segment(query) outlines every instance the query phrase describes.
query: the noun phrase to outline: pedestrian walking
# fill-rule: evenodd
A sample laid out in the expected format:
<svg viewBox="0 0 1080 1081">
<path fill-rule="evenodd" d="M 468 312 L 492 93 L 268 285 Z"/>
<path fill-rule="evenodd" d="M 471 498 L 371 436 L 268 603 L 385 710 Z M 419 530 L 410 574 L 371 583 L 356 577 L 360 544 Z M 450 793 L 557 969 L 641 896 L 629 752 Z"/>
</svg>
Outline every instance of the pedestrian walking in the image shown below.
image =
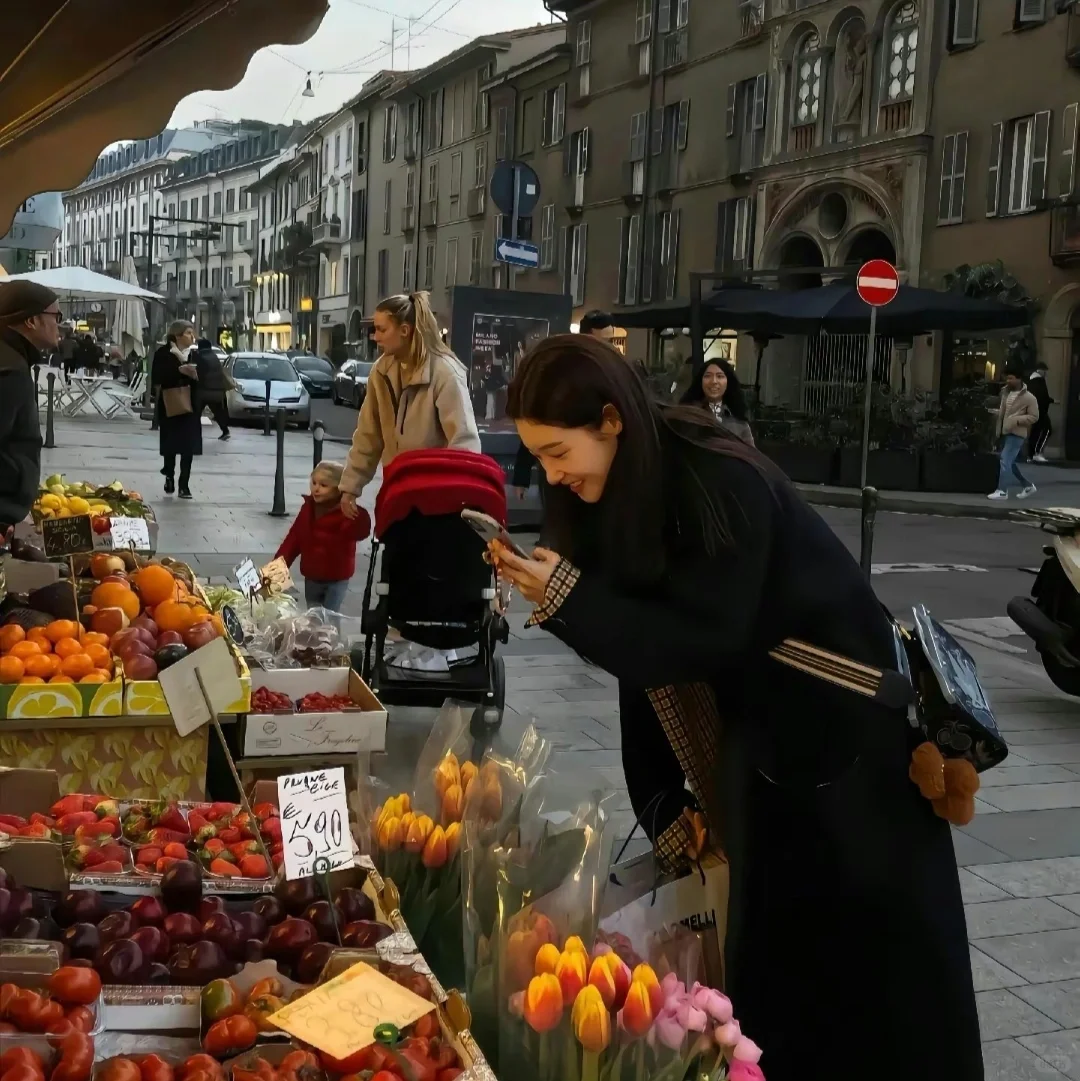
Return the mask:
<svg viewBox="0 0 1080 1081">
<path fill-rule="evenodd" d="M 102 354 L 91 335 L 86 334 L 79 340 L 75 359 L 76 367 L 84 369 L 88 375 L 95 375 Z"/>
<path fill-rule="evenodd" d="M 308 607 L 322 607 L 341 614 L 350 582 L 355 572 L 356 544 L 370 533 L 371 523 L 367 511 L 358 506 L 356 516 L 346 517 L 341 509 L 342 495 L 340 487 L 344 464 L 323 460 L 313 471 L 310 478 L 310 490 L 298 515 L 275 555 L 291 566 L 298 557 L 305 588 L 305 600 Z"/>
<path fill-rule="evenodd" d="M 357 497 L 374 475 L 380 462 L 385 466 L 403 451 L 449 447 L 479 452 L 481 447 L 464 367 L 444 342 L 426 292 L 396 295 L 382 301 L 373 312 L 374 338 L 382 353 L 371 370 L 341 482 L 343 514 L 351 518 L 358 515 Z"/>
<path fill-rule="evenodd" d="M 508 413 L 551 481 L 546 522 L 550 546 L 523 560 L 493 541 L 493 562 L 536 608 L 531 619 L 618 680 L 624 770 L 633 808 L 650 834 L 660 869 L 673 869 L 702 847 L 700 814 L 712 843 L 720 842 L 731 872 L 725 955 L 726 983 L 746 1031 L 762 1046 L 768 1080 L 918 1078 L 922 1081 L 982 1081 L 982 1053 L 961 893 L 950 828 L 909 779 L 913 736 L 904 710 L 889 707 L 770 659 L 769 652 L 790 637 L 883 671 L 898 666 L 893 630 L 865 575 L 837 536 L 765 457 L 694 408 L 655 404 L 640 377 L 609 348 L 580 334 L 549 338 L 533 349 L 510 387 Z M 808 1068 L 808 1050 L 839 1031 L 828 1068 Z M 919 1038 L 913 1038 L 907 1003 L 917 1003 Z"/>
<path fill-rule="evenodd" d="M 1025 386 L 1022 376 L 1017 372 L 1007 372 L 997 412 L 996 433 L 1000 441 L 999 487 L 987 497 L 992 500 L 1004 500 L 1009 498 L 1009 487 L 1017 482 L 1021 489 L 1016 498 L 1025 499 L 1036 493 L 1037 489 L 1021 472 L 1017 460 L 1028 438 L 1033 425 L 1038 421 L 1040 414 L 1036 398 Z"/>
<path fill-rule="evenodd" d="M 62 337 L 57 348 L 58 365 L 62 367 L 66 382 L 70 384 L 70 379 L 77 366 L 78 346 L 79 344 L 71 324 L 66 324 L 62 329 Z"/>
<path fill-rule="evenodd" d="M 705 364 L 699 377 L 693 380 L 681 400 L 682 404 L 695 406 L 708 410 L 717 422 L 750 445 L 754 445 L 752 430 L 749 423 L 743 390 L 734 368 L 726 359 L 713 359 Z"/>
<path fill-rule="evenodd" d="M 1048 365 L 1041 361 L 1036 364 L 1035 369 L 1028 377 L 1027 388 L 1036 400 L 1039 410 L 1039 418 L 1031 428 L 1028 444 L 1030 458 L 1032 462 L 1043 464 L 1048 463 L 1043 451 L 1052 433 L 1052 427 L 1050 415 L 1050 406 L 1055 403 L 1050 394 L 1046 379 Z"/>
<path fill-rule="evenodd" d="M 209 340 L 199 338 L 192 353 L 197 372 L 199 413 L 200 417 L 204 408 L 208 408 L 221 430 L 219 440 L 226 441 L 230 439 L 229 417 L 226 396 L 229 385 L 229 380 Z"/>
<path fill-rule="evenodd" d="M 193 457 L 202 455 L 201 411 L 197 409 L 198 395 L 197 368 L 188 354 L 196 339 L 194 327 L 189 321 L 179 320 L 168 326 L 167 342 L 155 352 L 151 372 L 151 385 L 160 389 L 155 406 L 159 429 L 159 449 L 162 456 L 165 494 L 177 493 L 181 499 L 191 499 L 190 479 Z M 179 478 L 175 473 L 179 457 Z"/>
<path fill-rule="evenodd" d="M 56 348 L 60 339 L 59 322 L 61 317 L 56 294 L 51 290 L 32 281 L 0 282 L 0 537 L 27 517 L 38 491 L 40 481 L 41 433 L 33 366 L 42 364 L 42 351 Z"/>
</svg>

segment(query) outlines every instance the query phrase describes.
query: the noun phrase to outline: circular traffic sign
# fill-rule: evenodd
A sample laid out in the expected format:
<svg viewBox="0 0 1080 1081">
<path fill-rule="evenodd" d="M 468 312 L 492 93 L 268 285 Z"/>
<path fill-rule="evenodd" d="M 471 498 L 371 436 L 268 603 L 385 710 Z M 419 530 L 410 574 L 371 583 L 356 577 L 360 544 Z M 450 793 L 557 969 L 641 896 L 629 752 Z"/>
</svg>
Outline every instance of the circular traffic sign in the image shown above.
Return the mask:
<svg viewBox="0 0 1080 1081">
<path fill-rule="evenodd" d="M 873 259 L 863 264 L 857 273 L 856 286 L 859 297 L 867 304 L 873 307 L 885 306 L 895 298 L 899 289 L 899 277 L 896 268 L 885 259 Z"/>
<path fill-rule="evenodd" d="M 493 171 L 490 184 L 490 193 L 493 203 L 502 214 L 510 215 L 514 212 L 515 189 L 517 188 L 518 212 L 521 217 L 530 217 L 540 199 L 540 181 L 532 167 L 524 162 L 505 160 L 498 163 Z"/>
</svg>

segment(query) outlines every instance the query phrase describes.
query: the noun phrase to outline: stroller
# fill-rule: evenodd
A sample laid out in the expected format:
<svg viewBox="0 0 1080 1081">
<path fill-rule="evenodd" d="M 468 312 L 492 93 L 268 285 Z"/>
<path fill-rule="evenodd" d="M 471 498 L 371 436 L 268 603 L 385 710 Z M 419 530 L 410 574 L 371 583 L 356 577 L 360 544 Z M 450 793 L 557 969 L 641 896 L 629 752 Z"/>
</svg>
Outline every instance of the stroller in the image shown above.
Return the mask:
<svg viewBox="0 0 1080 1081">
<path fill-rule="evenodd" d="M 504 524 L 506 520 L 505 476 L 500 466 L 486 455 L 463 450 L 446 449 L 404 452 L 387 466 L 375 509 L 375 531 L 364 599 L 362 627 L 364 638 L 362 662 L 353 664 L 385 704 L 441 707 L 447 697 L 476 703 L 473 728 L 476 733 L 499 726 L 505 702 L 505 669 L 503 659 L 495 655 L 497 642 L 508 642 L 509 628 L 504 617 L 493 609 L 496 583 L 492 567 L 483 559 L 485 543 L 459 515 L 465 507 L 482 511 Z M 391 627 L 409 642 L 436 650 L 477 651 L 474 658 L 449 665 L 449 671 L 428 671 L 389 664 L 384 658 L 387 636 Z M 378 551 L 382 548 L 380 581 L 375 581 Z"/>
</svg>

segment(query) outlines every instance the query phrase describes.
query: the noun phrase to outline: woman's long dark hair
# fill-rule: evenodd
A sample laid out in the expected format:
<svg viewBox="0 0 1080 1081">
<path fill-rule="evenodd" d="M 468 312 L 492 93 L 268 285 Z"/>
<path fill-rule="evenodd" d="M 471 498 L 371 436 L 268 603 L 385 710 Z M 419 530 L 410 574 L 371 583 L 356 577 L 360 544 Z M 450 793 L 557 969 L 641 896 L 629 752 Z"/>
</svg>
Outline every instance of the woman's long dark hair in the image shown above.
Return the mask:
<svg viewBox="0 0 1080 1081">
<path fill-rule="evenodd" d="M 610 344 L 586 334 L 552 336 L 537 344 L 522 361 L 508 391 L 507 416 L 564 428 L 600 428 L 606 406 L 614 407 L 622 421 L 617 450 L 600 504 L 590 508 L 563 485 L 552 486 L 546 502 L 545 529 L 555 550 L 566 557 L 587 564 L 586 534 L 592 532 L 593 553 L 602 557 L 606 568 L 623 586 L 648 589 L 664 576 L 668 565 L 667 528 L 673 486 L 690 491 L 709 549 L 729 542 L 725 512 L 686 463 L 671 473 L 665 471 L 662 440 L 669 433 L 693 446 L 743 460 L 768 475 L 767 463 L 748 445 L 716 424 L 709 413 L 695 406 L 664 406 L 652 400 L 641 376 Z"/>
<path fill-rule="evenodd" d="M 749 420 L 743 389 L 733 366 L 727 359 L 714 358 L 709 360 L 695 372 L 695 376 L 681 399 L 681 404 L 688 405 L 707 406 L 708 402 L 703 387 L 704 376 L 710 367 L 717 366 L 727 377 L 727 386 L 722 402 L 736 419 L 745 422 Z"/>
</svg>

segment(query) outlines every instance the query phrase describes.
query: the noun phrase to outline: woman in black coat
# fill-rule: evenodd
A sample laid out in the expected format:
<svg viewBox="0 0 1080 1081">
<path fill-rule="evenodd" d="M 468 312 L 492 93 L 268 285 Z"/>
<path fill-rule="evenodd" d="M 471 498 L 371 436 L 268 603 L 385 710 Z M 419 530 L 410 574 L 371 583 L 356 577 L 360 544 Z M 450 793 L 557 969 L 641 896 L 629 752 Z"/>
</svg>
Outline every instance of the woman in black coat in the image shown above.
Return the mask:
<svg viewBox="0 0 1080 1081">
<path fill-rule="evenodd" d="M 978 1080 L 984 1075 L 964 916 L 950 829 L 907 778 L 912 744 L 905 715 L 773 660 L 768 652 L 792 637 L 885 671 L 897 669 L 891 627 L 866 578 L 837 537 L 765 458 L 694 408 L 651 404 L 641 379 L 610 346 L 576 335 L 550 338 L 530 353 L 509 390 L 508 412 L 550 480 L 545 528 L 552 548 L 523 561 L 494 542 L 491 552 L 500 569 L 537 608 L 533 620 L 618 679 L 624 768 L 632 804 L 651 835 L 660 865 L 671 870 L 701 841 L 689 826 L 688 806 L 703 811 L 711 839 L 729 859 L 731 879 L 726 952 L 727 985 L 745 1033 L 764 1049 L 761 1066 L 769 1081 Z"/>
<path fill-rule="evenodd" d="M 165 477 L 165 494 L 177 492 L 176 459 L 180 458 L 178 494 L 181 499 L 192 499 L 189 484 L 193 457 L 202 454 L 201 410 L 198 401 L 198 385 L 194 363 L 189 361 L 186 352 L 195 341 L 194 326 L 186 321 L 176 321 L 170 325 L 166 344 L 155 352 L 151 370 L 151 384 L 156 392 L 156 412 L 159 429 L 159 449 L 164 461 L 161 472 Z M 165 405 L 165 390 L 188 387 L 192 410 L 168 417 Z"/>
</svg>

